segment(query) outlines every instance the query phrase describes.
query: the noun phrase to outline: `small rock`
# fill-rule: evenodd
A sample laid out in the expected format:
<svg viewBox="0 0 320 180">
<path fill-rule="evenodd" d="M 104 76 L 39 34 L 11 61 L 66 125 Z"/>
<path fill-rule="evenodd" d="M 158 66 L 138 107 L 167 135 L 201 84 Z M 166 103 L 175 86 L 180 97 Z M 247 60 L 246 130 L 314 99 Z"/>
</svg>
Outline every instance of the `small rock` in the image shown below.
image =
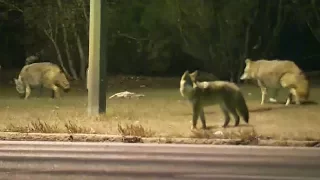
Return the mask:
<svg viewBox="0 0 320 180">
<path fill-rule="evenodd" d="M 73 139 L 74 139 L 72 135 L 70 135 L 68 139 L 69 141 L 73 141 Z"/>
<path fill-rule="evenodd" d="M 215 134 L 213 135 L 222 136 L 223 136 L 223 132 L 221 131 L 217 131 L 213 133 Z"/>
</svg>

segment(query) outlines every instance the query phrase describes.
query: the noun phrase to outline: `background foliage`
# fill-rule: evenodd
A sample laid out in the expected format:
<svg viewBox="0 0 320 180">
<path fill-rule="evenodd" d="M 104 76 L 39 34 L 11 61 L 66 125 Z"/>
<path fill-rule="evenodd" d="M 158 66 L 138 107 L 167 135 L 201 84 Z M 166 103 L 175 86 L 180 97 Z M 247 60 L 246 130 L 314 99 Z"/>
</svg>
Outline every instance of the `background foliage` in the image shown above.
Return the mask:
<svg viewBox="0 0 320 180">
<path fill-rule="evenodd" d="M 108 36 L 108 73 L 118 73 L 148 75 L 176 75 L 187 69 L 191 70 L 198 69 L 213 73 L 220 78 L 236 81 L 242 72 L 245 58 L 249 57 L 254 59 L 269 58 L 291 59 L 296 61 L 298 65 L 304 64 L 304 68 L 313 70 L 317 63 L 320 34 L 320 22 L 319 1 L 313 0 L 276 0 L 272 1 L 258 0 L 216 0 L 212 1 L 200 0 L 104 0 L 108 2 L 108 12 L 107 23 L 109 28 L 107 32 Z M 37 54 L 41 61 L 50 61 L 59 64 L 67 74 L 76 79 L 85 79 L 85 71 L 88 59 L 89 8 L 89 0 L 0 0 L 0 64 L 5 68 L 21 68 L 26 57 Z"/>
</svg>

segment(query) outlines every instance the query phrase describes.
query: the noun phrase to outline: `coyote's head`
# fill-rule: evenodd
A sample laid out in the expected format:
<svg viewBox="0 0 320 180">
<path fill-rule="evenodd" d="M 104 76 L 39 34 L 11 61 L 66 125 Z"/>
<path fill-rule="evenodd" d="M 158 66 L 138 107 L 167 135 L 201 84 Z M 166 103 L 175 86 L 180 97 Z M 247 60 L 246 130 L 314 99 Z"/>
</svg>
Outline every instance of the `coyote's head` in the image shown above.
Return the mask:
<svg viewBox="0 0 320 180">
<path fill-rule="evenodd" d="M 188 98 L 194 91 L 194 87 L 195 83 L 191 77 L 189 71 L 187 71 L 189 70 L 185 71 L 181 78 L 180 83 L 180 92 L 183 97 L 187 97 Z"/>
<path fill-rule="evenodd" d="M 190 73 L 190 78 L 191 76 L 192 81 L 198 83 L 196 82 L 211 81 L 215 81 L 219 79 L 213 74 L 203 71 L 195 70 L 194 72 Z"/>
<path fill-rule="evenodd" d="M 25 88 L 24 84 L 21 79 L 20 76 L 18 79 L 14 78 L 14 80 L 16 87 L 17 92 L 19 93 L 21 97 L 23 97 L 25 93 Z"/>
<path fill-rule="evenodd" d="M 240 80 L 244 80 L 253 78 L 254 76 L 252 65 L 252 63 L 255 63 L 250 59 L 246 59 L 245 61 L 246 67 L 245 65 L 244 71 L 240 78 Z"/>
<path fill-rule="evenodd" d="M 310 92 L 310 88 L 309 81 L 305 75 L 303 74 L 301 74 L 298 76 L 298 80 L 296 86 L 297 95 L 298 95 L 301 101 L 307 101 L 309 98 Z"/>
<path fill-rule="evenodd" d="M 195 72 L 189 73 L 189 75 L 190 77 L 193 82 L 196 82 L 198 77 L 198 73 L 199 74 L 198 70 L 193 71 Z"/>
<path fill-rule="evenodd" d="M 68 80 L 63 72 L 60 72 L 57 76 L 56 84 L 61 88 L 62 88 L 64 92 L 69 92 L 70 90 L 70 84 Z"/>
</svg>

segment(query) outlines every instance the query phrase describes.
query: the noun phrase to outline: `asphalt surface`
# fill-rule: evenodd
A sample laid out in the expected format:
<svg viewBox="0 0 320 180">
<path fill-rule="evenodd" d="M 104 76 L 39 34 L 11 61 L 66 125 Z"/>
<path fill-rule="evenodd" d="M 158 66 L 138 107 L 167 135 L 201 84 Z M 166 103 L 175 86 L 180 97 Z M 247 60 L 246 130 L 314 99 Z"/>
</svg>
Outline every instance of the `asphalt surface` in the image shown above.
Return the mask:
<svg viewBox="0 0 320 180">
<path fill-rule="evenodd" d="M 112 179 L 121 180 L 139 180 L 166 179 L 196 180 L 200 179 L 221 180 L 316 180 L 320 180 L 320 148 L 268 147 L 236 146 L 191 145 L 155 144 L 131 144 L 109 143 L 87 143 L 65 142 L 38 142 L 32 141 L 28 142 L 0 141 L 0 180 L 5 179 L 12 180 L 17 179 L 21 180 L 36 179 L 44 180 L 48 179 L 71 180 L 80 180 L 84 179 L 101 180 Z"/>
</svg>

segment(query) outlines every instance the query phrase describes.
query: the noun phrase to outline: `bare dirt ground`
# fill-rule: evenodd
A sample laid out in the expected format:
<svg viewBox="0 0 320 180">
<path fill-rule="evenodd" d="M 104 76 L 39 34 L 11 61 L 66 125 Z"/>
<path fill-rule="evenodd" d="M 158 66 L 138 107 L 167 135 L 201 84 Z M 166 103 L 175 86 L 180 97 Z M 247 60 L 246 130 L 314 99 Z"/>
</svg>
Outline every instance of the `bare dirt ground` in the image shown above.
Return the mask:
<svg viewBox="0 0 320 180">
<path fill-rule="evenodd" d="M 179 77 L 175 78 L 160 78 L 121 76 L 113 76 L 108 81 L 109 85 L 107 95 L 107 97 L 117 92 L 126 90 L 132 92 L 145 94 L 145 97 L 138 99 L 115 99 L 107 100 L 107 113 L 98 117 L 88 117 L 86 108 L 87 104 L 87 92 L 84 88 L 84 84 L 73 82 L 73 90 L 67 94 L 62 92 L 62 99 L 58 100 L 53 100 L 49 98 L 50 93 L 48 90 L 39 98 L 37 89 L 33 90 L 29 100 L 20 99 L 16 93 L 14 85 L 9 83 L 2 83 L 0 87 L 0 131 L 31 132 L 55 133 L 56 132 L 79 133 L 92 133 L 113 134 L 135 135 L 148 137 L 152 136 L 171 137 L 201 137 L 212 138 L 216 137 L 215 132 L 221 131 L 230 138 L 238 136 L 249 136 L 253 133 L 264 138 L 278 139 L 311 140 L 320 140 L 320 119 L 319 115 L 320 107 L 317 103 L 320 101 L 320 86 L 312 85 L 310 100 L 314 102 L 299 106 L 293 104 L 288 107 L 283 106 L 286 96 L 286 91 L 281 91 L 278 98 L 282 102 L 278 104 L 267 103 L 264 107 L 260 105 L 260 91 L 257 86 L 250 84 L 240 85 L 249 107 L 250 111 L 250 122 L 247 126 L 242 120 L 239 127 L 233 127 L 235 121 L 231 120 L 229 127 L 225 129 L 220 127 L 223 123 L 223 117 L 218 105 L 206 108 L 205 110 L 207 122 L 211 129 L 204 131 L 200 130 L 192 133 L 190 129 L 192 114 L 190 104 L 182 98 L 179 92 Z M 198 127 L 201 125 L 199 120 Z"/>
</svg>

